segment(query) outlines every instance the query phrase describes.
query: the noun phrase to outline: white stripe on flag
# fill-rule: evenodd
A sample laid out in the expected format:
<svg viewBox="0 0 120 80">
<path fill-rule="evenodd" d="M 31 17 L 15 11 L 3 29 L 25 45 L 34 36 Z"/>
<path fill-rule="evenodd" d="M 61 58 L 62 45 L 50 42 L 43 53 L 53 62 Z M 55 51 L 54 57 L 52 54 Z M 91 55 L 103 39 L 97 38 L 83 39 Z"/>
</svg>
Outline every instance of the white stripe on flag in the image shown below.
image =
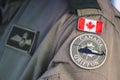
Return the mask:
<svg viewBox="0 0 120 80">
<path fill-rule="evenodd" d="M 96 21 L 95 20 L 85 19 L 84 31 L 92 32 L 96 32 Z M 92 26 L 93 24 L 94 27 L 90 29 L 87 25 L 91 25 Z"/>
</svg>

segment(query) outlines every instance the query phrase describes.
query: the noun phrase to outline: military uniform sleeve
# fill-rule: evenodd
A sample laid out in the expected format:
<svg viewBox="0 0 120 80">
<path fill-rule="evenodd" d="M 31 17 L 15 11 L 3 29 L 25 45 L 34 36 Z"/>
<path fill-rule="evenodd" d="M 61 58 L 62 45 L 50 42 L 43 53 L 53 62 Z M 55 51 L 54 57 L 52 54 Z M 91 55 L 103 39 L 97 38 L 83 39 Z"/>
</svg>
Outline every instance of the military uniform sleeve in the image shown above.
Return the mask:
<svg viewBox="0 0 120 80">
<path fill-rule="evenodd" d="M 30 61 L 30 64 L 29 62 L 28 66 L 24 72 L 22 76 L 21 80 L 35 80 L 39 77 L 40 77 L 41 74 L 46 70 L 48 65 L 49 65 L 50 60 L 50 56 L 54 56 L 52 52 L 51 54 L 53 45 L 57 45 L 55 44 L 56 40 L 55 42 L 55 37 L 57 33 L 57 32 L 60 28 L 64 22 L 65 19 L 66 21 L 67 17 L 67 15 L 65 18 L 65 16 L 61 18 L 51 29 L 46 36 L 37 49 L 35 53 Z"/>
<path fill-rule="evenodd" d="M 99 6 L 100 4 L 101 9 L 80 9 L 80 16 L 78 16 L 78 17 L 73 14 L 62 26 L 60 32 L 58 30 L 58 34 L 56 34 L 55 42 L 56 40 L 57 42 L 57 46 L 55 47 L 56 49 L 54 50 L 55 54 L 51 61 L 50 62 L 48 69 L 45 72 L 39 79 L 40 80 L 119 80 L 120 76 L 119 78 L 120 73 L 119 70 L 120 64 L 119 66 L 120 56 L 120 50 L 119 48 L 120 44 L 119 25 L 119 19 L 116 19 L 116 18 L 111 6 L 110 5 L 107 0 L 103 1 L 104 0 L 98 0 Z M 84 20 L 93 19 L 89 21 L 84 23 L 85 24 L 84 27 L 85 28 L 86 25 L 90 25 L 86 27 L 89 28 L 94 26 L 90 26 L 93 20 L 97 21 L 98 20 L 102 21 L 104 25 L 103 26 L 103 30 L 100 34 L 94 33 L 89 30 L 87 30 L 91 32 L 84 31 L 84 28 L 83 30 L 78 30 L 78 20 L 82 18 L 86 19 Z M 82 25 L 83 21 L 79 24 Z"/>
<path fill-rule="evenodd" d="M 11 19 L 12 21 L 12 19 L 22 5 L 24 1 L 23 0 L 13 1 L 6 0 L 6 3 L 2 11 L 3 17 L 2 24 L 4 24 L 10 21 Z"/>
</svg>

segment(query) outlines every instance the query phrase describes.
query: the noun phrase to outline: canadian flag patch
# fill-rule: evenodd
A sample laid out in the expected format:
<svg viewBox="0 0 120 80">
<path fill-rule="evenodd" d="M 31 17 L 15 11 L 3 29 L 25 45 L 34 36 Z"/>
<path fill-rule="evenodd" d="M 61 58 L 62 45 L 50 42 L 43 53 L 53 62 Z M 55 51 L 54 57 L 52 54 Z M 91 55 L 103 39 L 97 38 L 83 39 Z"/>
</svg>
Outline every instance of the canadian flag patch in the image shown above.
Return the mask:
<svg viewBox="0 0 120 80">
<path fill-rule="evenodd" d="M 99 20 L 95 20 L 87 19 L 82 17 L 78 19 L 78 30 L 86 31 L 89 32 L 98 33 L 98 34 L 102 33 L 103 23 L 103 22 Z"/>
</svg>

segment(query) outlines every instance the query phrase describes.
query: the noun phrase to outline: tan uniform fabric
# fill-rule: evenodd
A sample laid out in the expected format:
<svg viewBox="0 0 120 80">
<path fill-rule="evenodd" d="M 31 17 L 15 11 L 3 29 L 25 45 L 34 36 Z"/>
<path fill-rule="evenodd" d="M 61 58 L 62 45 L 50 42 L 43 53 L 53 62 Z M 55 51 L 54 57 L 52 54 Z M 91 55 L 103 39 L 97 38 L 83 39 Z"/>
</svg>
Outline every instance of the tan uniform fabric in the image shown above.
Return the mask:
<svg viewBox="0 0 120 80">
<path fill-rule="evenodd" d="M 41 54 L 48 54 L 48 57 L 50 54 L 50 60 L 52 57 L 52 59 L 49 66 L 47 71 L 38 79 L 41 80 L 119 80 L 120 78 L 120 64 L 119 66 L 120 60 L 120 19 L 118 16 L 120 16 L 119 14 L 112 6 L 109 2 L 108 0 L 98 0 L 98 2 L 101 8 L 101 10 L 97 9 L 84 9 L 78 10 L 79 15 L 80 15 L 79 17 L 75 15 L 67 14 L 64 15 L 61 19 L 53 28 L 48 34 L 45 39 L 41 45 L 41 49 L 40 47 L 39 52 Z M 99 36 L 105 41 L 107 48 L 108 52 L 107 54 L 107 58 L 104 64 L 100 67 L 96 69 L 90 70 L 84 69 L 77 66 L 72 60 L 70 56 L 70 45 L 73 40 L 78 36 L 86 33 L 89 34 L 94 34 L 92 33 L 91 33 L 80 31 L 77 30 L 77 20 L 80 16 L 90 19 L 97 20 L 101 19 L 104 23 L 103 32 L 100 34 L 96 34 Z M 39 55 L 36 60 L 37 60 L 38 63 L 40 58 L 41 60 L 42 56 Z M 43 64 L 46 64 L 44 61 Z M 55 41 L 50 41 L 53 40 Z"/>
</svg>

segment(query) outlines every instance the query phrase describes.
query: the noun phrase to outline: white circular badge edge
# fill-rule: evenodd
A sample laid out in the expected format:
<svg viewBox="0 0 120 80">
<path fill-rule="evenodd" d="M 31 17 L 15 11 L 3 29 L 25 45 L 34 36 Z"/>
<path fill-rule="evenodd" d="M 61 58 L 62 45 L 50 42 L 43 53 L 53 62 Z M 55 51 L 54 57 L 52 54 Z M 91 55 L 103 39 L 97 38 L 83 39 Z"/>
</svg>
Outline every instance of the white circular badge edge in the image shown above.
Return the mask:
<svg viewBox="0 0 120 80">
<path fill-rule="evenodd" d="M 79 67 L 81 68 L 90 70 L 99 68 L 100 67 L 104 64 L 107 58 L 108 50 L 106 44 L 103 39 L 99 36 L 95 34 L 82 34 L 74 38 L 71 44 L 70 45 L 70 57 L 71 57 L 73 62 Z M 95 67 L 90 67 L 92 68 L 82 66 L 76 63 L 76 61 L 74 61 L 74 59 L 72 55 L 72 46 L 76 40 L 77 39 L 82 36 L 86 36 L 84 35 L 92 35 L 97 36 L 100 40 L 101 38 L 101 40 L 103 43 L 106 49 L 106 53 L 105 56 L 106 54 L 105 58 L 101 64 Z"/>
</svg>

